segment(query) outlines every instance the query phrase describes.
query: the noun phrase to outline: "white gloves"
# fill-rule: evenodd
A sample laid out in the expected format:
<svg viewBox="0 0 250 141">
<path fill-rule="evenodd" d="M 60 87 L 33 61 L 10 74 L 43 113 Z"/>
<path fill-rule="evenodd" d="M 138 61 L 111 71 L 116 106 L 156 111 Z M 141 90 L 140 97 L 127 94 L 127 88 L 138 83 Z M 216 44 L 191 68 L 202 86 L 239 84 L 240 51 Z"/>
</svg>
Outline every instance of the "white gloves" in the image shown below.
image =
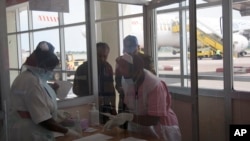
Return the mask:
<svg viewBox="0 0 250 141">
<path fill-rule="evenodd" d="M 68 128 L 68 132 L 64 135 L 66 136 L 70 136 L 75 138 L 79 138 L 83 136 L 77 132 L 73 130 Z"/>
<path fill-rule="evenodd" d="M 58 110 L 57 113 L 57 118 L 55 120 L 59 123 L 64 121 L 68 119 L 71 119 L 72 118 L 71 114 L 67 112 L 62 110 Z"/>
<path fill-rule="evenodd" d="M 132 121 L 134 116 L 133 115 L 132 113 L 121 113 L 111 118 L 104 126 L 104 130 L 107 129 L 112 129 L 114 127 L 119 126 L 123 124 L 127 121 Z"/>
</svg>

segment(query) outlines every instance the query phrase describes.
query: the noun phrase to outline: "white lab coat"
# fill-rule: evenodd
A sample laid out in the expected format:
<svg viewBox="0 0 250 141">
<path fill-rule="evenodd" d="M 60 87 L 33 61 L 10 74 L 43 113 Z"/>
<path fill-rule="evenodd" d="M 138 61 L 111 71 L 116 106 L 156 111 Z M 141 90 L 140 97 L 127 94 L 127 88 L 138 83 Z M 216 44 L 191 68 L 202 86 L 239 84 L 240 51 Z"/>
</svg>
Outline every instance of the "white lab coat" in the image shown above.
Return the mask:
<svg viewBox="0 0 250 141">
<path fill-rule="evenodd" d="M 57 107 L 56 102 L 56 95 L 53 89 L 44 81 L 40 78 L 38 74 L 39 74 L 37 70 L 33 71 L 28 70 L 23 72 L 15 79 L 11 88 L 10 100 L 11 104 L 8 116 L 8 135 L 9 141 L 54 141 L 54 138 L 52 132 L 37 124 L 48 119 L 52 118 L 56 118 L 56 111 Z M 26 111 L 30 114 L 31 118 L 22 118 L 16 111 Z"/>
</svg>

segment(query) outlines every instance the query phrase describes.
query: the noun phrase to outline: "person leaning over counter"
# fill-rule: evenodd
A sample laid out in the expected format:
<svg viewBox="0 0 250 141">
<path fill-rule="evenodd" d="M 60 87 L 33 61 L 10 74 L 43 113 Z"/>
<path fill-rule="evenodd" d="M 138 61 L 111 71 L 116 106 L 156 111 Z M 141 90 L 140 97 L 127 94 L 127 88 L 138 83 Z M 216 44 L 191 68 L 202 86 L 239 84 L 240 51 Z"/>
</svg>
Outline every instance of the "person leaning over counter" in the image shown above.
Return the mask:
<svg viewBox="0 0 250 141">
<path fill-rule="evenodd" d="M 139 51 L 140 49 L 140 47 L 138 43 L 137 37 L 133 35 L 127 35 L 123 40 L 123 53 L 126 53 L 131 55 L 136 54 L 142 58 L 143 62 L 143 67 L 148 70 L 154 74 L 156 74 L 152 57 Z M 122 76 L 118 68 L 118 65 L 117 61 L 122 57 L 120 56 L 116 58 L 116 62 L 115 77 L 115 87 L 119 94 L 119 111 L 124 111 L 126 108 L 123 102 L 122 104 L 122 101 L 124 101 L 124 92 L 122 88 L 121 82 L 122 78 Z"/>
<path fill-rule="evenodd" d="M 128 113 L 120 113 L 112 118 L 104 125 L 104 129 L 109 129 L 123 124 L 128 120 L 128 125 L 127 130 L 132 131 L 138 133 L 150 135 L 162 140 L 167 141 L 181 141 L 181 135 L 176 114 L 174 112 L 171 108 L 171 96 L 168 90 L 167 86 L 164 82 L 149 71 L 143 68 L 143 61 L 140 56 L 136 55 L 131 56 L 131 55 L 125 53 L 117 62 L 119 67 L 118 68 L 123 77 L 122 78 L 122 87 L 124 91 L 124 102 L 128 109 Z"/>
<path fill-rule="evenodd" d="M 62 133 L 66 136 L 71 136 L 75 138 L 81 137 L 82 136 L 72 129 L 65 128 L 56 122 L 57 117 L 57 110 L 56 95 L 54 90 L 47 84 L 47 80 L 51 79 L 53 76 L 53 69 L 60 63 L 57 57 L 54 53 L 54 46 L 50 43 L 45 41 L 41 41 L 36 48 L 30 55 L 26 60 L 22 68 L 21 72 L 15 79 L 11 87 L 10 100 L 10 108 L 8 114 L 8 125 L 9 135 L 8 137 L 9 141 L 54 141 L 53 131 Z"/>
</svg>

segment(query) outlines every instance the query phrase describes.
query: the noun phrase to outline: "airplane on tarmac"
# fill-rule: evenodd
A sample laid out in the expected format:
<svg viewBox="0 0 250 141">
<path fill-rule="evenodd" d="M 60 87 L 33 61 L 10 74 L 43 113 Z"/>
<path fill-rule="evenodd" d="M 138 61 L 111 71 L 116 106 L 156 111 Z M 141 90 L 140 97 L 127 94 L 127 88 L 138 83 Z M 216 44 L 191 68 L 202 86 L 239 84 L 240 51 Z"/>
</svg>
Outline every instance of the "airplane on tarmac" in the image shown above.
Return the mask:
<svg viewBox="0 0 250 141">
<path fill-rule="evenodd" d="M 179 20 L 175 16 L 162 14 L 157 16 L 157 48 L 166 47 L 173 47 L 174 49 L 173 54 L 178 53 L 180 48 Z M 220 23 L 220 19 L 213 18 L 203 18 L 197 17 L 197 28 L 200 30 L 197 30 L 198 38 L 198 46 L 206 46 L 210 47 L 213 51 L 220 50 L 223 52 L 222 37 Z M 250 29 L 250 22 L 246 20 L 234 20 L 233 23 L 233 52 L 237 53 L 240 56 L 244 56 L 246 53 L 246 49 L 249 45 L 248 38 L 243 35 L 244 31 Z M 141 16 L 137 18 L 132 18 L 124 20 L 123 19 L 124 31 L 123 35 L 125 36 L 129 34 L 134 35 L 138 38 L 139 45 L 143 48 L 143 21 Z M 45 25 L 51 24 L 53 25 L 58 23 L 58 17 L 54 15 L 50 15 L 47 13 L 46 15 L 37 13 L 39 14 L 35 15 L 38 17 L 35 22 L 38 24 L 47 24 Z M 187 45 L 189 45 L 189 33 L 187 30 Z M 80 32 L 81 32 L 82 36 L 86 36 L 83 28 Z"/>
<path fill-rule="evenodd" d="M 217 49 L 222 51 L 223 54 L 223 45 L 222 41 L 223 37 L 221 33 L 220 26 L 220 20 L 219 18 L 216 24 L 216 19 L 197 18 L 197 36 L 198 42 L 197 40 L 198 47 L 205 47 L 203 46 L 210 47 L 215 53 Z M 167 16 L 157 17 L 157 46 L 158 48 L 165 47 L 172 47 L 174 48 L 173 53 L 174 54 L 178 53 L 180 48 L 180 42 L 179 23 L 177 19 L 172 17 L 172 19 L 166 19 Z M 247 38 L 242 34 L 245 29 L 246 31 L 248 25 L 248 29 L 250 29 L 250 22 L 245 20 L 246 21 L 242 20 L 238 21 L 233 21 L 234 26 L 232 40 L 233 38 L 233 52 L 238 54 L 238 56 L 242 56 L 246 55 L 246 48 L 248 48 L 249 44 L 249 42 Z M 137 36 L 140 46 L 143 47 L 143 27 L 142 20 L 139 18 L 132 18 L 129 25 L 133 27 L 127 27 L 125 35 L 129 34 Z M 188 30 L 187 33 L 187 43 L 189 46 L 189 41 L 188 37 L 189 37 Z M 244 29 L 242 27 L 241 29 L 240 25 L 244 25 Z"/>
</svg>

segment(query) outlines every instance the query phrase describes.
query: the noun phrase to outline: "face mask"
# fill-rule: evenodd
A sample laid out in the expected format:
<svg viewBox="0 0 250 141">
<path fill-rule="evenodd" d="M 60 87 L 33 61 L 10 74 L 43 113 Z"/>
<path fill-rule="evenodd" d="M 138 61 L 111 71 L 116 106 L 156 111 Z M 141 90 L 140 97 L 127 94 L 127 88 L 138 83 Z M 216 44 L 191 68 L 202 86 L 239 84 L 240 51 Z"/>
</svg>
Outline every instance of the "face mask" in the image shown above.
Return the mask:
<svg viewBox="0 0 250 141">
<path fill-rule="evenodd" d="M 53 72 L 51 71 L 47 71 L 41 74 L 40 75 L 41 79 L 45 81 L 53 79 Z"/>
</svg>

